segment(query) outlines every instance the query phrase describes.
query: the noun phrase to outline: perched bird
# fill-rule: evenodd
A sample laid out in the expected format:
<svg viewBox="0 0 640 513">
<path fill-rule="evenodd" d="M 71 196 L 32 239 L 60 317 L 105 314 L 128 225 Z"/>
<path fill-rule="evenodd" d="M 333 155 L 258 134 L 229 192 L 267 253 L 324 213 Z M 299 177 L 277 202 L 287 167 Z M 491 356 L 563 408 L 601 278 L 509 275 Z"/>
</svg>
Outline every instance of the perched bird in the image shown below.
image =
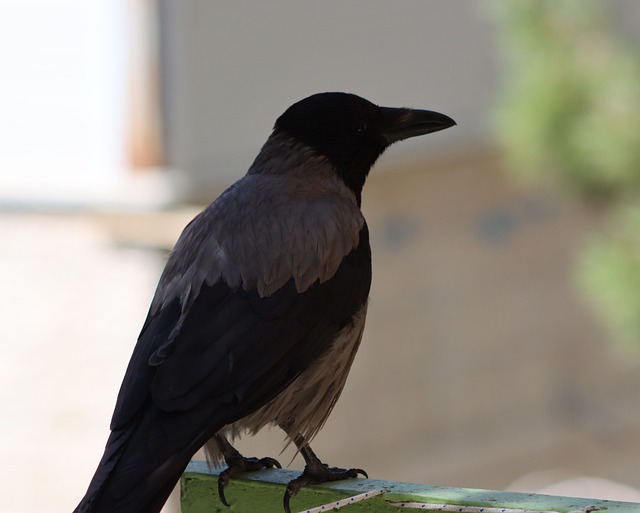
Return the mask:
<svg viewBox="0 0 640 513">
<path fill-rule="evenodd" d="M 75 511 L 87 513 L 158 513 L 195 452 L 204 445 L 212 462 L 227 462 L 218 482 L 219 496 L 225 504 L 224 487 L 236 473 L 281 465 L 274 458 L 244 458 L 228 441 L 246 432 L 253 433 L 270 424 L 283 429 L 305 459 L 305 471 L 287 486 L 283 507 L 289 512 L 289 501 L 305 484 L 356 477 L 362 470 L 331 468 L 321 463 L 308 444 L 325 422 L 341 392 L 362 337 L 371 279 L 371 255 L 367 225 L 360 209 L 362 189 L 370 169 L 387 147 L 397 141 L 445 129 L 456 124 L 450 117 L 432 111 L 380 107 L 354 94 L 320 93 L 295 103 L 277 119 L 274 129 L 245 176 L 231 186 L 187 225 L 169 256 L 121 386 L 105 451 L 86 494 Z"/>
</svg>

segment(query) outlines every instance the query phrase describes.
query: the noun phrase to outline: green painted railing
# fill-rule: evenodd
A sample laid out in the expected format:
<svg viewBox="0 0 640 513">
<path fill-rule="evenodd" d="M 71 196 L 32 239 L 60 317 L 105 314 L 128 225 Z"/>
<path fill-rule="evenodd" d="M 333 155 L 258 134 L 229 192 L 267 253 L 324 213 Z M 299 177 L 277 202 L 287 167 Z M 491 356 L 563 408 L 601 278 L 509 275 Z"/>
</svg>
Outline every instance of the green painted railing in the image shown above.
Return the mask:
<svg viewBox="0 0 640 513">
<path fill-rule="evenodd" d="M 304 488 L 291 502 L 292 511 L 316 513 L 333 511 L 337 506 L 345 513 L 393 513 L 401 510 L 412 511 L 431 511 L 469 513 L 588 513 L 594 512 L 619 513 L 640 513 L 640 503 L 562 497 L 534 494 L 431 486 L 398 482 L 366 479 L 355 479 Z M 210 469 L 204 461 L 192 461 L 181 478 L 181 499 L 182 513 L 281 513 L 283 492 L 287 483 L 300 473 L 288 470 L 267 470 L 246 474 L 231 481 L 226 491 L 226 497 L 232 508 L 223 506 L 217 497 L 217 477 L 220 469 Z"/>
</svg>

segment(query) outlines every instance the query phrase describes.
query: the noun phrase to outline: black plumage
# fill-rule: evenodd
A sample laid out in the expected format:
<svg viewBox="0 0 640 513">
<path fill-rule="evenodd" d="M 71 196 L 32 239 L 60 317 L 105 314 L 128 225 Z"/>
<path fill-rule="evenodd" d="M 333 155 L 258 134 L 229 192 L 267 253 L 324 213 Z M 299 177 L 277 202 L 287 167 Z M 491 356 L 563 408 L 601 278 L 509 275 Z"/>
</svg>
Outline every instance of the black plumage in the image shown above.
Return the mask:
<svg viewBox="0 0 640 513">
<path fill-rule="evenodd" d="M 124 378 L 111 424 L 111 433 L 103 458 L 77 512 L 158 512 L 193 454 L 205 444 L 212 461 L 226 460 L 231 465 L 220 482 L 221 499 L 226 480 L 242 470 L 275 465 L 275 460 L 250 461 L 234 453 L 226 438 L 256 431 L 268 424 L 280 425 L 297 445 L 307 464 L 304 474 L 287 488 L 284 507 L 300 487 L 312 481 L 355 477 L 359 469 L 329 469 L 321 465 L 307 444 L 322 426 L 338 398 L 361 339 L 371 279 L 371 258 L 368 230 L 360 209 L 362 186 L 372 165 L 388 145 L 400 139 L 440 130 L 455 123 L 448 117 L 428 111 L 380 108 L 355 95 L 328 92 L 307 98 L 289 108 L 277 121 L 274 131 L 244 178 L 235 183 L 186 227 L 168 260 Z"/>
</svg>

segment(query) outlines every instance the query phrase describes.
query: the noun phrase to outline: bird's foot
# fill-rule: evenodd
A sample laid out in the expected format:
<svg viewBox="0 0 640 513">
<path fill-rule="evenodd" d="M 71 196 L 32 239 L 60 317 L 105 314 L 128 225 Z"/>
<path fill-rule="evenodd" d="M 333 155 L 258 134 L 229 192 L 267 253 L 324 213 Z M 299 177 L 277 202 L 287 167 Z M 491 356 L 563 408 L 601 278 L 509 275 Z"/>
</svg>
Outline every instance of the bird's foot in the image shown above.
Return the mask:
<svg viewBox="0 0 640 513">
<path fill-rule="evenodd" d="M 220 473 L 218 479 L 218 494 L 221 502 L 228 507 L 230 506 L 225 497 L 224 490 L 232 478 L 240 473 L 261 470 L 269 468 L 282 468 L 279 462 L 273 458 L 267 457 L 263 458 L 245 457 L 236 449 L 231 445 L 224 435 L 218 433 L 213 437 L 219 449 L 223 456 L 228 468 Z"/>
<path fill-rule="evenodd" d="M 346 469 L 333 467 L 329 467 L 316 459 L 316 461 L 312 461 L 306 465 L 302 474 L 297 478 L 289 482 L 283 498 L 283 504 L 285 513 L 291 513 L 290 504 L 290 500 L 297 495 L 300 489 L 310 484 L 318 484 L 322 483 L 356 478 L 361 475 L 368 479 L 367 473 L 364 470 L 357 468 Z"/>
<path fill-rule="evenodd" d="M 282 468 L 280 463 L 273 458 L 267 457 L 262 458 L 248 457 L 244 457 L 238 452 L 229 458 L 225 458 L 228 468 L 220 473 L 218 479 L 218 494 L 221 502 L 228 507 L 230 506 L 225 497 L 224 490 L 232 478 L 241 473 L 261 470 L 271 468 Z"/>
</svg>

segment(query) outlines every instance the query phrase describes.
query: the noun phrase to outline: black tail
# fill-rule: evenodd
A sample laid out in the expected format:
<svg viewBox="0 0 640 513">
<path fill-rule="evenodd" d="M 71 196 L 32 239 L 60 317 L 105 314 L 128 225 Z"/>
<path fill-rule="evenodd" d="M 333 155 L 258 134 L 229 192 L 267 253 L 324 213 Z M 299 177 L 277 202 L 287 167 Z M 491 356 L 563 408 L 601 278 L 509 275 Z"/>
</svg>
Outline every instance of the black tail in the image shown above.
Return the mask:
<svg viewBox="0 0 640 513">
<path fill-rule="evenodd" d="M 202 418 L 194 419 L 195 412 L 168 413 L 162 412 L 149 403 L 133 420 L 121 429 L 112 431 L 107 443 L 104 454 L 86 493 L 73 513 L 159 513 L 194 453 L 219 429 L 214 422 L 203 422 Z M 194 426 L 211 426 L 205 431 L 195 431 Z"/>
</svg>

